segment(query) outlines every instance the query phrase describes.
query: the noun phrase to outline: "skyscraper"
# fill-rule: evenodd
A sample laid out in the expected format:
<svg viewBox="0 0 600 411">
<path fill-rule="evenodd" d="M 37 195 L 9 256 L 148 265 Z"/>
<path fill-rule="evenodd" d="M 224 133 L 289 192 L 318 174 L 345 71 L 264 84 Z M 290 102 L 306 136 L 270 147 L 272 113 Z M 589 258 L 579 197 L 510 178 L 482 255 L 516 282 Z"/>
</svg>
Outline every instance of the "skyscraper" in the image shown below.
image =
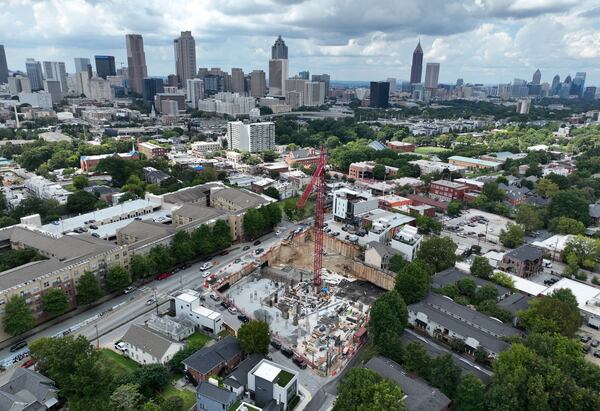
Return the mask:
<svg viewBox="0 0 600 411">
<path fill-rule="evenodd" d="M 555 95 L 558 93 L 560 86 L 560 76 L 557 74 L 556 74 L 553 79 L 551 86 L 550 93 L 550 95 Z"/>
<path fill-rule="evenodd" d="M 153 104 L 154 100 L 154 96 L 159 93 L 164 93 L 164 81 L 160 78 L 143 78 L 143 99 L 146 104 Z"/>
<path fill-rule="evenodd" d="M 390 85 L 390 92 L 391 94 L 396 92 L 397 85 L 397 81 L 396 78 L 387 78 L 386 80 Z"/>
<path fill-rule="evenodd" d="M 4 46 L 0 44 L 0 83 L 8 83 L 8 69 Z"/>
<path fill-rule="evenodd" d="M 231 68 L 231 88 L 232 92 L 237 93 L 244 96 L 245 91 L 244 74 L 243 69 L 239 68 Z"/>
<path fill-rule="evenodd" d="M 44 61 L 43 64 L 44 67 L 45 79 L 51 81 L 59 81 L 61 90 L 64 93 L 68 92 L 67 78 L 65 64 L 64 62 L 54 62 Z"/>
<path fill-rule="evenodd" d="M 95 57 L 95 61 L 97 76 L 105 79 L 109 76 L 116 76 L 115 57 L 113 56 L 107 56 L 97 55 Z"/>
<path fill-rule="evenodd" d="M 43 76 L 42 67 L 40 62 L 30 58 L 26 59 L 26 66 L 27 76 L 29 77 L 32 91 L 38 91 L 43 89 Z"/>
<path fill-rule="evenodd" d="M 426 67 L 425 82 L 425 88 L 436 89 L 438 85 L 440 65 L 439 63 L 427 63 Z"/>
<path fill-rule="evenodd" d="M 269 62 L 269 95 L 274 96 L 285 96 L 285 81 L 288 77 L 288 59 L 270 59 Z"/>
<path fill-rule="evenodd" d="M 132 91 L 137 94 L 142 94 L 144 90 L 143 80 L 147 77 L 147 69 L 142 35 L 138 34 L 128 34 L 126 37 L 127 57 L 129 80 L 129 86 Z"/>
<path fill-rule="evenodd" d="M 176 73 L 178 77 L 180 85 L 182 86 L 186 85 L 187 80 L 196 77 L 196 59 L 195 40 L 190 31 L 182 31 L 180 37 L 174 40 L 174 46 L 176 69 Z"/>
<path fill-rule="evenodd" d="M 421 83 L 422 74 L 423 52 L 419 41 L 413 53 L 411 69 L 410 82 L 412 84 Z"/>
<path fill-rule="evenodd" d="M 87 67 L 90 63 L 90 59 L 88 58 L 74 58 L 75 70 L 76 73 L 86 72 L 87 71 Z"/>
<path fill-rule="evenodd" d="M 191 107 L 195 109 L 198 108 L 198 101 L 204 98 L 204 81 L 201 79 L 194 78 L 196 79 L 187 79 L 187 98 L 190 103 Z"/>
<path fill-rule="evenodd" d="M 541 79 L 541 73 L 539 69 L 537 69 L 534 73 L 532 79 L 532 84 L 535 85 L 540 85 Z"/>
<path fill-rule="evenodd" d="M 312 76 L 312 81 L 315 82 L 323 82 L 325 85 L 325 89 L 324 87 L 325 93 L 325 98 L 329 95 L 330 81 L 330 75 L 328 74 L 313 75 Z"/>
<path fill-rule="evenodd" d="M 227 123 L 227 132 L 228 148 L 233 150 L 237 149 L 243 151 L 247 151 L 252 153 L 261 152 L 268 150 L 273 150 L 275 147 L 275 123 L 271 122 L 265 122 L 246 124 L 240 121 L 236 121 Z"/>
<path fill-rule="evenodd" d="M 573 77 L 571 92 L 572 95 L 582 96 L 583 93 L 585 88 L 586 72 L 577 72 L 574 78 Z"/>
<path fill-rule="evenodd" d="M 264 70 L 253 70 L 250 75 L 250 95 L 257 98 L 264 97 L 266 92 L 266 76 Z"/>
<path fill-rule="evenodd" d="M 282 38 L 280 34 L 272 47 L 272 59 L 288 59 L 288 48 Z"/>
<path fill-rule="evenodd" d="M 378 82 L 372 81 L 370 84 L 370 107 L 381 108 L 387 108 L 389 103 L 389 81 L 381 82 L 383 81 Z"/>
<path fill-rule="evenodd" d="M 308 70 L 304 71 L 300 71 L 299 73 L 299 76 L 300 78 L 305 80 L 309 80 L 310 76 L 310 74 Z"/>
</svg>

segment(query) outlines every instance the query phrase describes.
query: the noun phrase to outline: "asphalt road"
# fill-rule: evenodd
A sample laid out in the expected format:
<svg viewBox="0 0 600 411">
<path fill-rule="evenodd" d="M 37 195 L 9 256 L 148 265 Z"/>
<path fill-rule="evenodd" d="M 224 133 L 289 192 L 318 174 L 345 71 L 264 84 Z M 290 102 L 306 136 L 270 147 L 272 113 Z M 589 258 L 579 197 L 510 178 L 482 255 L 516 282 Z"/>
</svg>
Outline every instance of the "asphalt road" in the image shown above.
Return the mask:
<svg viewBox="0 0 600 411">
<path fill-rule="evenodd" d="M 48 328 L 26 339 L 30 342 L 40 337 L 57 335 L 68 329 L 73 329 L 72 334 L 77 335 L 83 335 L 91 341 L 95 340 L 97 336 L 112 335 L 114 331 L 139 319 L 146 318 L 156 308 L 155 304 L 146 305 L 147 301 L 156 295 L 160 312 L 168 309 L 169 296 L 175 291 L 188 288 L 200 288 L 204 283 L 199 267 L 204 263 L 199 262 L 162 281 L 155 280 L 126 295 L 122 295 L 96 307 Z M 255 247 L 251 243 L 237 243 L 229 248 L 229 254 L 225 256 L 216 256 L 212 261 L 215 266 L 210 270 L 220 276 L 227 274 L 225 268 L 237 258 L 241 258 L 244 263 L 243 255 L 250 253 L 254 254 L 254 250 L 259 247 L 267 249 L 300 225 L 287 222 L 281 222 L 282 234 L 277 238 L 273 232 L 260 238 L 262 245 Z M 0 359 L 12 356 L 8 347 L 0 351 Z M 102 316 L 76 330 L 78 325 L 101 314 Z M 238 321 L 236 316 L 229 315 L 226 311 L 225 319 Z M 251 246 L 250 250 L 242 251 L 245 245 Z M 106 344 L 105 338 L 101 338 L 101 346 Z M 230 271 L 241 267 L 230 267 Z"/>
</svg>

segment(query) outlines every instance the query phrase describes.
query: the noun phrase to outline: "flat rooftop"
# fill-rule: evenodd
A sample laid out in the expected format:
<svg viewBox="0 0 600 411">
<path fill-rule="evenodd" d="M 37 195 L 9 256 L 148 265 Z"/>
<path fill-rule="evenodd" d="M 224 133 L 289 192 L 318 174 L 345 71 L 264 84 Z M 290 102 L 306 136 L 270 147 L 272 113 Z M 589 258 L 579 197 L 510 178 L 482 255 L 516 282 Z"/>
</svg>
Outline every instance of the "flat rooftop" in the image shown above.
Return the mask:
<svg viewBox="0 0 600 411">
<path fill-rule="evenodd" d="M 207 308 L 203 306 L 199 306 L 191 310 L 195 313 L 203 316 L 213 320 L 218 318 L 222 315 L 219 313 L 214 311 Z"/>
</svg>

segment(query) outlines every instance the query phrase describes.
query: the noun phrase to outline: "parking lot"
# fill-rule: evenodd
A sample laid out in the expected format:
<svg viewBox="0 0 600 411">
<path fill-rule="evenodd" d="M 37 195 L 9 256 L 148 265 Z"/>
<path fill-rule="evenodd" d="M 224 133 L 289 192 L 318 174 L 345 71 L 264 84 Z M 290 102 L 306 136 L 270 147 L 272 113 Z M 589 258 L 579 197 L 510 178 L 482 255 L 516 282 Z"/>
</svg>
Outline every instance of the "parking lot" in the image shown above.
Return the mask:
<svg viewBox="0 0 600 411">
<path fill-rule="evenodd" d="M 582 337 L 584 337 L 587 339 L 581 341 L 587 351 L 585 358 L 589 361 L 599 366 L 600 366 L 600 331 L 592 328 L 586 325 L 582 325 L 578 334 Z M 597 356 L 594 355 L 595 352 Z"/>
<path fill-rule="evenodd" d="M 499 244 L 499 236 L 501 232 L 511 220 L 507 218 L 475 209 L 470 209 L 463 212 L 461 216 L 445 221 L 444 225 L 446 229 L 456 232 L 457 236 L 464 238 L 470 237 L 475 239 L 480 238 L 484 241 L 494 244 Z"/>
</svg>

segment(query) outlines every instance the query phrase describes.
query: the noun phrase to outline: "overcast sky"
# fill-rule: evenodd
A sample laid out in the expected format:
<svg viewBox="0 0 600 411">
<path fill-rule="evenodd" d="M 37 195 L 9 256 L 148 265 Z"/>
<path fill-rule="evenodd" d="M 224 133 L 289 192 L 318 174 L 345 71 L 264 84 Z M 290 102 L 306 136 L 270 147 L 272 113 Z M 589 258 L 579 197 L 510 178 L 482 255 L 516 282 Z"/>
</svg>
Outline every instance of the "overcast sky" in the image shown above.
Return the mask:
<svg viewBox="0 0 600 411">
<path fill-rule="evenodd" d="M 253 69 L 267 70 L 271 46 L 280 33 L 289 47 L 290 75 L 306 69 L 313 73 L 330 73 L 333 80 L 377 80 L 393 77 L 406 80 L 409 76 L 412 51 L 420 37 L 425 54 L 425 62 L 441 62 L 440 80 L 451 84 L 460 76 L 467 82 L 495 83 L 512 81 L 515 77 L 530 80 L 535 68 L 540 68 L 543 81 L 550 81 L 557 72 L 562 78 L 577 71 L 587 71 L 589 84 L 600 84 L 600 2 L 596 0 L 212 0 L 0 0 L 0 40 L 5 46 L 9 68 L 23 70 L 25 58 L 32 57 L 41 60 L 66 61 L 69 73 L 74 71 L 73 57 L 92 57 L 96 54 L 116 55 L 117 67 L 126 60 L 124 35 L 128 33 L 141 33 L 144 37 L 148 74 L 167 75 L 174 72 L 173 39 L 183 30 L 191 30 L 196 40 L 198 67 L 241 67 L 246 71 Z"/>
</svg>

